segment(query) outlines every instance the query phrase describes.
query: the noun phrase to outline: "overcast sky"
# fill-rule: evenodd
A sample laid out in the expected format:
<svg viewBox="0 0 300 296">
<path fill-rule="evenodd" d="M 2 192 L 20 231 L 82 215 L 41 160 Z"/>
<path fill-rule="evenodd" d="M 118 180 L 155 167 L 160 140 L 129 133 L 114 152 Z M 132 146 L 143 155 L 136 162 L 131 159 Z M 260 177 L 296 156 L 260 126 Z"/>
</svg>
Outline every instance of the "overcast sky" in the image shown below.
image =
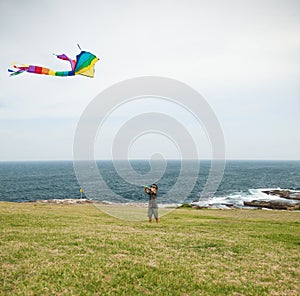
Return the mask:
<svg viewBox="0 0 300 296">
<path fill-rule="evenodd" d="M 222 127 L 226 144 L 226 158 L 233 159 L 300 159 L 300 0 L 271 0 L 149 1 L 76 1 L 0 0 L 0 160 L 47 160 L 72 159 L 73 136 L 80 116 L 91 100 L 104 89 L 122 80 L 140 76 L 151 75 L 169 77 L 184 82 L 202 94 L 215 112 Z M 57 70 L 65 70 L 69 68 L 68 64 L 55 58 L 51 53 L 64 53 L 72 57 L 79 53 L 77 42 L 85 50 L 93 52 L 101 59 L 96 65 L 95 79 L 79 76 L 63 78 L 25 73 L 11 78 L 7 71 L 13 62 L 38 65 Z M 139 141 L 136 157 L 143 158 L 143 141 Z M 162 151 L 171 143 L 162 143 Z M 135 112 L 142 111 L 143 106 L 137 106 Z M 170 149 L 170 157 L 174 157 L 174 149 Z M 104 153 L 99 158 L 109 155 Z M 186 127 L 191 123 L 187 120 Z"/>
</svg>

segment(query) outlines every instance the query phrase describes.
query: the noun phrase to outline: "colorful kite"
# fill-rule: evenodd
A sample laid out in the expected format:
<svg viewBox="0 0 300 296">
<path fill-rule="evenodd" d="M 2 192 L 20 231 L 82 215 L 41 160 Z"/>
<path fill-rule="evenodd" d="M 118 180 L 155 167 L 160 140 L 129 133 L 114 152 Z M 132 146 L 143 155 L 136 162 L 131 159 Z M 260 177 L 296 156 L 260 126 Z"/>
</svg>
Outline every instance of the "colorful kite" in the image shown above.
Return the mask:
<svg viewBox="0 0 300 296">
<path fill-rule="evenodd" d="M 14 64 L 13 67 L 18 70 L 7 70 L 11 72 L 10 76 L 14 76 L 25 72 L 48 75 L 57 76 L 67 76 L 82 75 L 94 78 L 94 69 L 95 63 L 99 60 L 96 56 L 89 52 L 81 51 L 81 53 L 76 56 L 76 60 L 73 60 L 65 55 L 66 54 L 57 55 L 56 54 L 57 58 L 64 60 L 69 61 L 71 66 L 72 71 L 56 71 L 46 68 L 38 66 L 30 65 L 18 65 Z"/>
</svg>

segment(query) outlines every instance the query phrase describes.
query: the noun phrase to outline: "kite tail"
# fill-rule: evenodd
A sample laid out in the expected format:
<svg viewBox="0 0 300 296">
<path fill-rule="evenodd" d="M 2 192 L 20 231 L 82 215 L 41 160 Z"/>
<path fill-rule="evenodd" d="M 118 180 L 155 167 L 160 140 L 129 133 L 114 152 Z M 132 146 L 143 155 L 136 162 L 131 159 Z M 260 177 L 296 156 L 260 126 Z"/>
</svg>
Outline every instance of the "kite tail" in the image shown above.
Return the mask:
<svg viewBox="0 0 300 296">
<path fill-rule="evenodd" d="M 28 65 L 21 65 L 17 66 L 16 64 L 13 64 L 13 68 L 18 69 L 16 70 L 7 69 L 9 70 L 7 71 L 11 73 L 10 76 L 13 76 L 18 75 L 22 73 L 27 71 L 29 67 Z"/>
<path fill-rule="evenodd" d="M 10 77 L 13 76 L 20 74 L 24 72 L 24 70 L 20 70 L 16 71 L 9 69 L 8 68 L 8 72 L 12 73 L 10 75 Z"/>
<path fill-rule="evenodd" d="M 20 74 L 24 72 L 39 74 L 49 75 L 56 76 L 73 76 L 75 75 L 74 71 L 55 71 L 48 68 L 38 66 L 30 65 L 20 65 L 22 66 L 13 65 L 14 68 L 18 69 L 17 71 L 11 70 L 8 71 L 12 73 L 11 74 L 10 76 L 14 76 Z"/>
</svg>

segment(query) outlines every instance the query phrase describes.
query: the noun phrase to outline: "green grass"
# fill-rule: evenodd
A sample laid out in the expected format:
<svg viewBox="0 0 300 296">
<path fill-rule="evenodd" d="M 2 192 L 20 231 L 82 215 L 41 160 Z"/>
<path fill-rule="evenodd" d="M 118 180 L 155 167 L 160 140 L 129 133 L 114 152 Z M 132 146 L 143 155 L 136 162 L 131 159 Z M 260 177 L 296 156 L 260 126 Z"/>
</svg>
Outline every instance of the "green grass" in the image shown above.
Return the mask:
<svg viewBox="0 0 300 296">
<path fill-rule="evenodd" d="M 300 212 L 248 210 L 198 210 L 186 208 L 176 210 L 162 218 L 159 224 L 144 222 L 133 222 L 117 219 L 107 215 L 92 205 L 57 205 L 0 203 L 0 295 L 232 295 L 299 295 L 300 261 Z"/>
</svg>

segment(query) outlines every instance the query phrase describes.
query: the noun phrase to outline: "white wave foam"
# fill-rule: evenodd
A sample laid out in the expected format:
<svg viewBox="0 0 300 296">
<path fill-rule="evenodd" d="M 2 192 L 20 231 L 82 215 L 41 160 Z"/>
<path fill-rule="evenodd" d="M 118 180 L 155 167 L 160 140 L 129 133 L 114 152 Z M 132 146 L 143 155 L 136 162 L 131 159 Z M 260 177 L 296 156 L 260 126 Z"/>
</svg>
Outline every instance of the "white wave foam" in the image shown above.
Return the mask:
<svg viewBox="0 0 300 296">
<path fill-rule="evenodd" d="M 288 189 L 283 189 L 279 188 L 265 188 L 249 189 L 248 192 L 244 192 L 231 194 L 227 196 L 213 197 L 204 200 L 200 200 L 196 202 L 190 203 L 195 206 L 203 207 L 208 208 L 244 208 L 244 202 L 250 202 L 255 200 L 264 201 L 272 201 L 277 200 L 293 203 L 296 201 L 286 199 L 275 195 L 271 195 L 264 192 L 265 191 L 283 190 L 287 190 L 291 192 L 299 193 L 299 191 L 292 190 Z"/>
</svg>

